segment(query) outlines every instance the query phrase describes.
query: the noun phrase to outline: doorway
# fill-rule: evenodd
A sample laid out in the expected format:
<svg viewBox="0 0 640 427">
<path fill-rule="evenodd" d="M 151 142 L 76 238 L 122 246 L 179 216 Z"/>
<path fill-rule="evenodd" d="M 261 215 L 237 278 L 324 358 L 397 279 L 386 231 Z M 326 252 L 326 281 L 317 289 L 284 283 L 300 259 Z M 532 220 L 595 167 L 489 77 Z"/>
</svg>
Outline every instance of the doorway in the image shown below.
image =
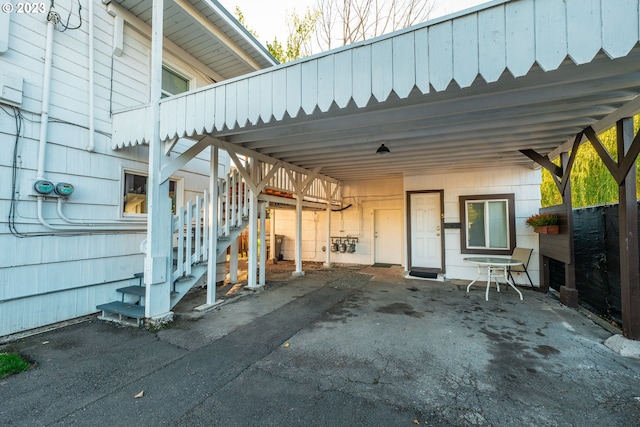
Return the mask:
<svg viewBox="0 0 640 427">
<path fill-rule="evenodd" d="M 402 260 L 402 232 L 403 228 L 402 219 L 402 214 L 400 209 L 385 209 L 374 211 L 374 263 L 395 264 L 401 264 Z"/>
<path fill-rule="evenodd" d="M 409 192 L 408 197 L 409 226 L 408 228 L 409 270 L 425 271 L 436 273 L 444 272 L 443 245 L 444 241 L 443 237 L 442 202 L 442 190 L 437 191 Z"/>
</svg>

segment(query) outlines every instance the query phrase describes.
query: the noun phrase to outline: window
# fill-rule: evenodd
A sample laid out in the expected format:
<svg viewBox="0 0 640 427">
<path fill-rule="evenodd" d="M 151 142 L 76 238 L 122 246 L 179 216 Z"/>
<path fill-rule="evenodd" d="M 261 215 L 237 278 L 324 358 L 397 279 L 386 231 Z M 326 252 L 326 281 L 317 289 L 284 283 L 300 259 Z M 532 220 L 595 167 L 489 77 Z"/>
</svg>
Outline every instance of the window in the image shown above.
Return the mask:
<svg viewBox="0 0 640 427">
<path fill-rule="evenodd" d="M 147 214 L 147 185 L 148 177 L 139 173 L 125 172 L 124 175 L 123 208 L 123 215 Z M 169 196 L 171 199 L 171 211 L 175 214 L 177 199 L 177 181 L 170 179 L 169 186 Z"/>
<path fill-rule="evenodd" d="M 484 254 L 510 255 L 515 245 L 515 229 L 514 198 L 513 194 L 501 194 L 497 195 L 460 196 L 461 240 L 461 253 Z"/>
<path fill-rule="evenodd" d="M 188 91 L 190 83 L 188 78 L 184 77 L 164 66 L 162 68 L 162 98 Z"/>
</svg>

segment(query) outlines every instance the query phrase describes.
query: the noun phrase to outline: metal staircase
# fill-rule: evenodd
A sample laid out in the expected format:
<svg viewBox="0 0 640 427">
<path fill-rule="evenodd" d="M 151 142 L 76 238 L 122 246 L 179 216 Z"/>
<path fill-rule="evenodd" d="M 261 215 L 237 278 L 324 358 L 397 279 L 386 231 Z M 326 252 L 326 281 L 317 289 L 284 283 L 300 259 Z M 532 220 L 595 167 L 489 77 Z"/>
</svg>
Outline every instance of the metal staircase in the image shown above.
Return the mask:
<svg viewBox="0 0 640 427">
<path fill-rule="evenodd" d="M 206 278 L 207 266 L 211 256 L 208 252 L 210 228 L 213 216 L 212 207 L 217 210 L 217 237 L 216 252 L 210 260 L 215 262 L 248 225 L 249 209 L 249 192 L 238 171 L 233 169 L 226 178 L 218 180 L 218 203 L 209 204 L 210 196 L 208 189 L 194 201 L 189 201 L 186 206 L 180 207 L 172 218 L 173 248 L 171 259 L 172 270 L 171 279 L 172 284 L 170 297 L 172 309 L 192 287 L 202 285 Z M 142 273 L 138 273 L 133 276 L 138 279 L 138 285 L 128 286 L 115 290 L 122 295 L 120 300 L 98 305 L 95 307 L 101 311 L 100 319 L 139 326 L 145 316 L 144 302 L 146 294 Z M 215 286 L 215 279 L 209 281 L 209 285 Z"/>
</svg>

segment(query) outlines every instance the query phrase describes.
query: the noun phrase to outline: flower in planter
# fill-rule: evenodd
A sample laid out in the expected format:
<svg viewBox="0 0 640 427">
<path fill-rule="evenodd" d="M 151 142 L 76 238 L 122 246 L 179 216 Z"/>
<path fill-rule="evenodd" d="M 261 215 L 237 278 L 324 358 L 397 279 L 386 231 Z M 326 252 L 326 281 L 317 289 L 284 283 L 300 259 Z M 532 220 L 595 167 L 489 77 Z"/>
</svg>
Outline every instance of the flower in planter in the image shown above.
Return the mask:
<svg viewBox="0 0 640 427">
<path fill-rule="evenodd" d="M 544 213 L 536 214 L 529 216 L 525 221 L 527 225 L 534 228 L 543 226 L 556 225 L 558 224 L 558 216 L 554 214 Z"/>
</svg>

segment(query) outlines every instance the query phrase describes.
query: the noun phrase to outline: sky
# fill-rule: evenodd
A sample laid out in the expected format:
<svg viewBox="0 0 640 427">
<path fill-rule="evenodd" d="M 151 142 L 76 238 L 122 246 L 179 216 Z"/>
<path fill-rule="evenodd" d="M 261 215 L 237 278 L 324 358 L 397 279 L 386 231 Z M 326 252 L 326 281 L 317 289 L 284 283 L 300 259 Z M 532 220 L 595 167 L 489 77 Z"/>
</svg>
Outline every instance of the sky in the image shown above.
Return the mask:
<svg viewBox="0 0 640 427">
<path fill-rule="evenodd" d="M 308 7 L 314 4 L 316 0 L 217 0 L 235 17 L 235 7 L 239 6 L 245 16 L 246 24 L 253 30 L 257 32 L 259 41 L 263 43 L 270 42 L 276 37 L 283 43 L 286 39 L 288 32 L 285 17 L 295 10 L 297 14 L 302 15 Z M 437 8 L 430 17 L 431 19 L 487 2 L 490 0 L 437 0 Z"/>
</svg>

